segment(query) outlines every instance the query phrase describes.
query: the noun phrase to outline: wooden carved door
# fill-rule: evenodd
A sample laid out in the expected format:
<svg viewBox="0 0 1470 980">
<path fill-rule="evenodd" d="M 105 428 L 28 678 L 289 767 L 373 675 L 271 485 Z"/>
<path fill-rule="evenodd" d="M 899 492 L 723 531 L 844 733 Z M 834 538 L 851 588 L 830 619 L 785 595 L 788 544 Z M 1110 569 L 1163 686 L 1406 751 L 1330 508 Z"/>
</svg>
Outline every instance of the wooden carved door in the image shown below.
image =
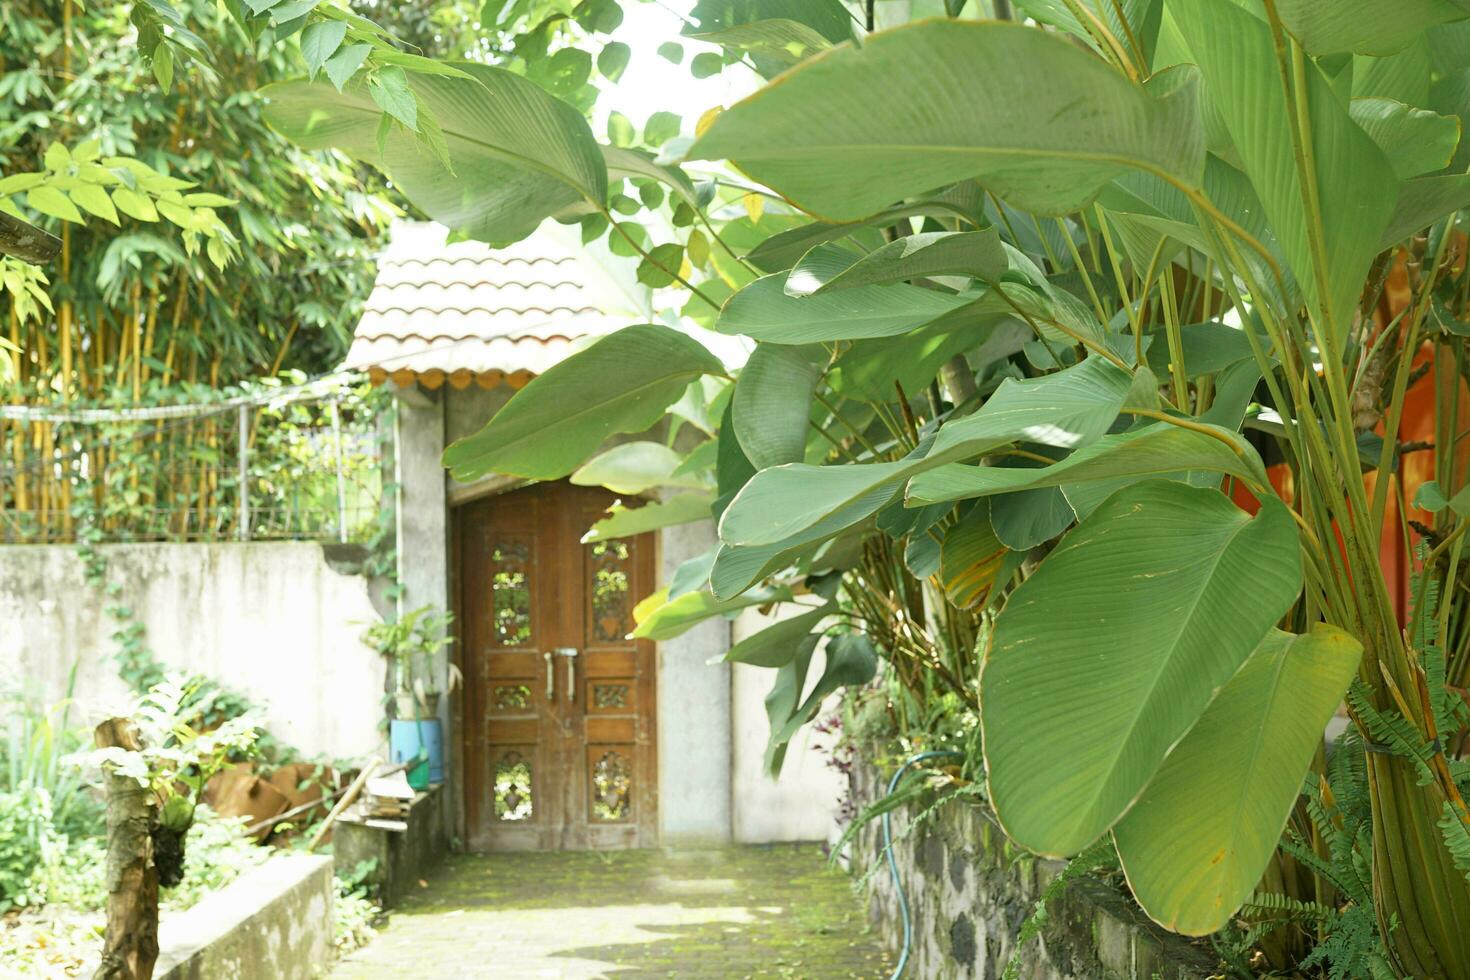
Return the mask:
<svg viewBox="0 0 1470 980">
<path fill-rule="evenodd" d="M 586 545 L 579 539 L 614 498 L 603 490 L 551 482 L 470 503 L 459 512 L 461 659 L 466 681 L 462 723 L 467 835 L 471 850 L 546 850 L 651 846 L 656 843 L 655 653 L 650 642 L 628 640 L 634 603 L 653 589 L 655 548 L 652 534 Z"/>
</svg>

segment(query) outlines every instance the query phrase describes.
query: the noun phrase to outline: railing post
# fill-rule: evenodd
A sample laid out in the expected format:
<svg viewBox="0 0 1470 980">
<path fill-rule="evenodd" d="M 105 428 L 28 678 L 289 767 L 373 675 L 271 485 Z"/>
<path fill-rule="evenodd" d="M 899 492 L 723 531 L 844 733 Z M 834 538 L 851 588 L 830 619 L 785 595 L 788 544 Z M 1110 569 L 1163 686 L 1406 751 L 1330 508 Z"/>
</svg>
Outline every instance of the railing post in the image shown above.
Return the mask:
<svg viewBox="0 0 1470 980">
<path fill-rule="evenodd" d="M 250 513 L 248 480 L 249 468 L 249 406 L 241 405 L 238 409 L 238 516 L 237 538 L 241 541 L 248 541 L 250 537 Z"/>
<path fill-rule="evenodd" d="M 338 512 L 338 535 L 340 543 L 348 543 L 348 532 L 346 512 L 346 496 L 344 470 L 344 457 L 343 440 L 338 395 L 334 395 L 330 402 L 330 416 L 335 449 L 335 458 Z"/>
</svg>

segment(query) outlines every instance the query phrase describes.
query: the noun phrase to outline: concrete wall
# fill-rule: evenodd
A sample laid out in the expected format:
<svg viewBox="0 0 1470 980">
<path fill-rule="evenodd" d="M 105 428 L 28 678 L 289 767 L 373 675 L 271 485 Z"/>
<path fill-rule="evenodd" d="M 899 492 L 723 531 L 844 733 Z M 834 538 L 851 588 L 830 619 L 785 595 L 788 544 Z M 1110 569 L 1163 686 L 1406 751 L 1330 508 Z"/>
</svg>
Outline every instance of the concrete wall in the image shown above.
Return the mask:
<svg viewBox="0 0 1470 980">
<path fill-rule="evenodd" d="M 113 604 L 129 607 L 146 629 L 146 643 L 163 662 L 183 671 L 207 675 L 262 706 L 266 726 L 277 737 L 309 754 L 338 758 L 379 751 L 385 671 L 384 660 L 358 640 L 367 623 L 378 620 L 365 579 L 330 568 L 320 544 L 295 542 L 101 545 L 110 580 L 121 584 L 120 594 L 108 598 L 86 583 L 76 547 L 68 544 L 0 547 L 0 687 L 26 687 L 50 703 L 65 696 L 68 672 L 77 663 L 76 694 L 81 722 L 92 722 L 124 708 L 129 698 L 113 659 L 115 622 L 104 610 Z"/>
<path fill-rule="evenodd" d="M 276 856 L 179 915 L 166 917 L 160 927 L 160 953 L 153 976 L 162 980 L 312 980 L 324 974 L 332 950 L 334 889 L 331 857 L 298 854 Z"/>
<path fill-rule="evenodd" d="M 709 662 L 729 650 L 731 625 L 724 618 L 715 618 L 702 623 L 678 637 L 658 644 L 658 733 L 660 842 L 666 846 L 727 844 L 732 838 L 731 674 L 728 664 Z M 712 548 L 717 542 L 713 521 L 671 527 L 660 532 L 660 581 L 666 583 L 681 563 Z"/>
<path fill-rule="evenodd" d="M 839 802 L 846 791 L 846 777 L 828 766 L 829 750 L 836 736 L 816 733 L 811 726 L 804 727 L 791 741 L 779 780 L 770 778 L 765 771 L 764 758 L 770 730 L 764 700 L 774 680 L 774 671 L 736 663 L 732 668 L 733 771 L 732 782 L 734 839 L 739 843 L 827 840 L 836 835 Z M 732 623 L 735 643 L 779 620 L 749 609 Z M 824 670 L 824 654 L 819 646 L 809 670 L 808 685 L 813 685 Z M 833 696 L 828 706 L 835 708 L 839 696 Z M 789 609 L 784 614 L 796 614 L 799 610 Z"/>
</svg>

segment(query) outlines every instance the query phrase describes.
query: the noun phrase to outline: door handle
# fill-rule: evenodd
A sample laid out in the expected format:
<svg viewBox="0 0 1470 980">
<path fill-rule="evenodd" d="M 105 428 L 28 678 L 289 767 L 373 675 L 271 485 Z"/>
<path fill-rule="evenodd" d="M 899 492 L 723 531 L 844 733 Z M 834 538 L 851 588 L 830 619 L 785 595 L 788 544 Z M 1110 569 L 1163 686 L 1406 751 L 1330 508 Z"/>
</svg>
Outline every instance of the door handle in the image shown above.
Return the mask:
<svg viewBox="0 0 1470 980">
<path fill-rule="evenodd" d="M 556 655 L 567 658 L 567 702 L 575 702 L 576 696 L 576 659 L 579 655 L 579 649 L 570 647 L 558 647 L 553 650 Z"/>
<path fill-rule="evenodd" d="M 554 664 L 553 659 L 554 655 L 551 651 L 547 651 L 542 654 L 546 667 L 546 699 L 549 705 L 554 699 Z"/>
</svg>

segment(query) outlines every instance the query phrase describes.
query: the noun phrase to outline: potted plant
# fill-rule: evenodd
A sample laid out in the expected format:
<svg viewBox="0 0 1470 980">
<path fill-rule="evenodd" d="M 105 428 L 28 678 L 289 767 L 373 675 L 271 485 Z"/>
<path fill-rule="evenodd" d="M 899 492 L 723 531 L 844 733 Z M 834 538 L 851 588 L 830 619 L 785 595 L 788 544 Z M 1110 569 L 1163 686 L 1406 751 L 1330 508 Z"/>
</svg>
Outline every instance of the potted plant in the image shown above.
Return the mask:
<svg viewBox="0 0 1470 980">
<path fill-rule="evenodd" d="M 394 621 L 371 624 L 363 634 L 363 641 L 391 660 L 393 691 L 390 697 L 394 716 L 390 723 L 390 752 L 394 762 L 409 762 L 410 783 L 421 790 L 431 782 L 443 782 L 442 735 L 437 714 L 440 696 L 452 690 L 461 677 L 457 667 L 448 664 L 446 690 L 441 690 L 437 681 L 436 658 L 453 640 L 448 631 L 453 614 L 426 605 L 407 612 Z"/>
</svg>

